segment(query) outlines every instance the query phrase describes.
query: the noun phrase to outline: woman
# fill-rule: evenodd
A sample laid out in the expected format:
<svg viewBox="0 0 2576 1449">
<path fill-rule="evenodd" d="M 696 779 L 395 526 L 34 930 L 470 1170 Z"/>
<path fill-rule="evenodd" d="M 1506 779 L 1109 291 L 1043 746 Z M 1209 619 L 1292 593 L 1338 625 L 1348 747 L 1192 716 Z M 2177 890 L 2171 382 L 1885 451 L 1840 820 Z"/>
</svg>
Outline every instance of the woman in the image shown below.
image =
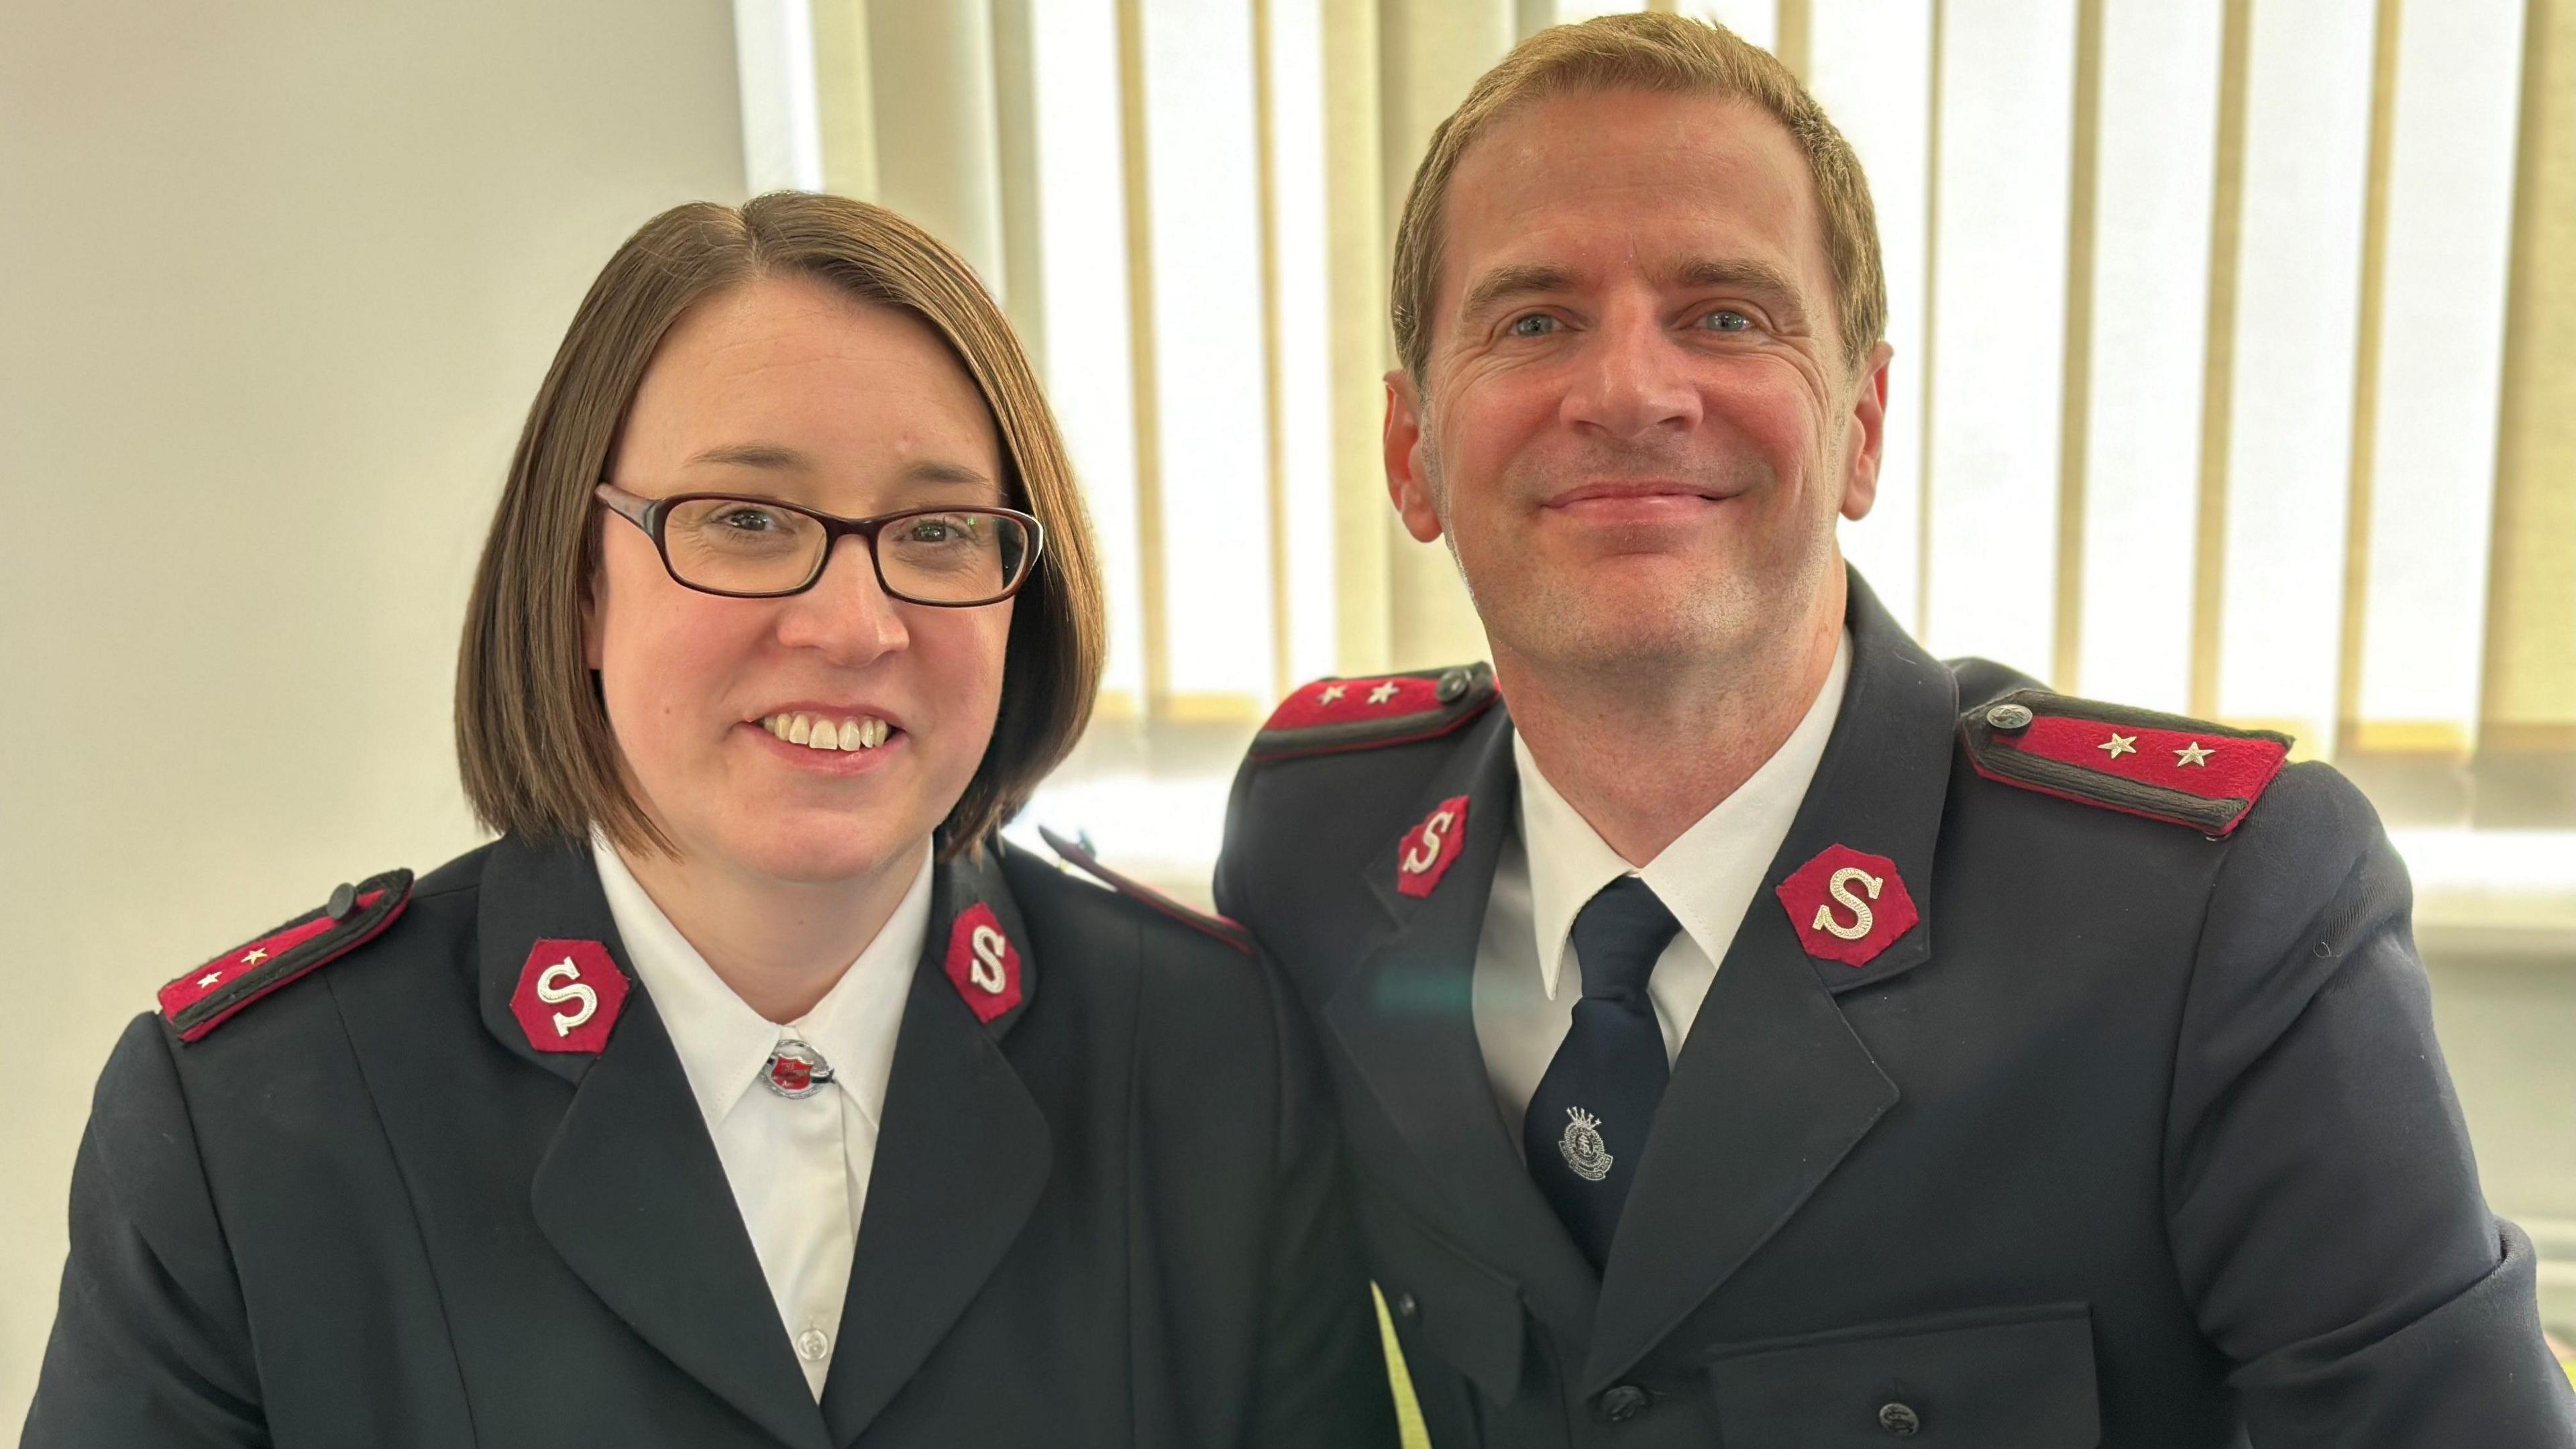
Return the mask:
<svg viewBox="0 0 2576 1449">
<path fill-rule="evenodd" d="M 1393 1439 L 1373 1316 L 1338 1204 L 1317 1069 L 1284 1000 L 1223 923 L 1094 888 L 1001 844 L 995 830 L 1079 735 L 1104 647 L 1093 549 L 1059 438 L 1009 329 L 960 261 L 897 216 L 846 199 L 781 195 L 668 211 L 628 240 L 586 298 L 531 411 L 481 560 L 459 665 L 458 739 L 469 800 L 501 838 L 422 877 L 392 871 L 174 980 L 109 1062 L 74 1176 L 72 1249 L 28 1445 L 1350 1445 Z"/>
</svg>

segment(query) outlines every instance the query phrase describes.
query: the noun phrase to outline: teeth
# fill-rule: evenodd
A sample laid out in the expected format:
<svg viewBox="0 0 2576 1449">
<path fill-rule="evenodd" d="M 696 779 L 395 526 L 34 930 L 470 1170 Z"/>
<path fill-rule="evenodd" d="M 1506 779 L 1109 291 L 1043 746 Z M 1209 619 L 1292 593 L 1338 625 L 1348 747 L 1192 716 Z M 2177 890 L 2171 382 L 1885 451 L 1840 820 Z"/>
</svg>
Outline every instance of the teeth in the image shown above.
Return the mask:
<svg viewBox="0 0 2576 1449">
<path fill-rule="evenodd" d="M 874 717 L 847 719 L 837 722 L 805 713 L 798 713 L 768 716 L 758 723 L 782 740 L 816 749 L 845 751 L 878 748 L 885 744 L 892 729 L 886 721 Z"/>
</svg>

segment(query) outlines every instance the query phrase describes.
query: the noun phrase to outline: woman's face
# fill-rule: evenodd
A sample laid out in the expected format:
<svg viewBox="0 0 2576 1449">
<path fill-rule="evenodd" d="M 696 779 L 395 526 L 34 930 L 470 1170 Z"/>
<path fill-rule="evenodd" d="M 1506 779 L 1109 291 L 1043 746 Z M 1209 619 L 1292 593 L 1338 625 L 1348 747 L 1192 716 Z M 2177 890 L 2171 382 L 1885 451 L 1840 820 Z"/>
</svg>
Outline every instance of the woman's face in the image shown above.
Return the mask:
<svg viewBox="0 0 2576 1449">
<path fill-rule="evenodd" d="M 601 563 L 584 617 L 588 664 L 599 672 L 608 717 L 640 801 L 690 866 L 771 881 L 826 883 L 908 862 L 958 799 L 982 759 L 997 718 L 1012 603 L 946 609 L 895 601 L 882 592 L 862 538 L 841 538 L 814 588 L 791 598 L 743 599 L 702 594 L 672 580 L 646 533 L 600 509 Z M 912 313 L 860 301 L 810 277 L 764 277 L 700 302 L 673 327 L 647 368 L 609 466 L 609 481 L 645 499 L 705 490 L 767 496 L 850 518 L 931 505 L 1006 504 L 998 437 L 982 395 L 937 335 Z M 803 714 L 811 737 L 829 729 L 858 748 L 825 750 L 779 738 L 766 722 Z"/>
</svg>

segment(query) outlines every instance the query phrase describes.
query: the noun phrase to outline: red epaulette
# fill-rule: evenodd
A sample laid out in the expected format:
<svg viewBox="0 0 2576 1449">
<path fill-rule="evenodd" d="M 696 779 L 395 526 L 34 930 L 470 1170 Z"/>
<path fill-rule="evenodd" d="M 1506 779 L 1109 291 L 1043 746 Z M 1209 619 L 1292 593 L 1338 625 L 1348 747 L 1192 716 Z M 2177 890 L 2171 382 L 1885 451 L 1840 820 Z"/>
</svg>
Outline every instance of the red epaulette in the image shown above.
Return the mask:
<svg viewBox="0 0 2576 1449">
<path fill-rule="evenodd" d="M 405 909 L 413 882 L 412 871 L 398 869 L 337 887 L 329 902 L 223 954 L 166 984 L 157 994 L 161 1011 L 184 1042 L 195 1042 L 251 1003 L 349 952 L 382 933 Z"/>
<path fill-rule="evenodd" d="M 1325 678 L 1301 687 L 1281 703 L 1250 744 L 1249 756 L 1260 763 L 1409 743 L 1449 734 L 1482 714 L 1497 697 L 1491 665 L 1479 664 L 1361 678 Z"/>
<path fill-rule="evenodd" d="M 1961 737 L 1976 772 L 1998 782 L 2151 819 L 2192 826 L 2214 840 L 2231 834 L 2283 767 L 2292 742 L 2289 736 L 2269 731 L 2233 729 L 2193 719 L 2024 689 L 1969 710 L 1961 719 Z"/>
<path fill-rule="evenodd" d="M 1163 915 L 1214 938 L 1250 956 L 1256 949 L 1249 933 L 1240 924 L 1224 916 L 1199 911 L 1150 886 L 1105 866 L 1089 848 L 1042 826 L 1037 833 L 1060 857 L 1109 887 L 1113 891 L 1136 900 Z"/>
</svg>

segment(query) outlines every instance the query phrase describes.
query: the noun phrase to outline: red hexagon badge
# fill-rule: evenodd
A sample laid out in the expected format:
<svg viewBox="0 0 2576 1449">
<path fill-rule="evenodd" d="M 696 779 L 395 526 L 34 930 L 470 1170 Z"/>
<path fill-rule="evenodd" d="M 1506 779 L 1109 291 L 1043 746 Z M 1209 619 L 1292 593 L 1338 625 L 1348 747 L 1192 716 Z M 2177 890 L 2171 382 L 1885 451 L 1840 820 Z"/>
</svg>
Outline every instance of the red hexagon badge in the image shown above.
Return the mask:
<svg viewBox="0 0 2576 1449">
<path fill-rule="evenodd" d="M 945 973 L 980 1022 L 989 1024 L 1022 1001 L 1021 959 L 989 905 L 979 901 L 958 915 L 953 925 L 945 962 Z"/>
<path fill-rule="evenodd" d="M 1804 949 L 1812 956 L 1861 968 L 1918 923 L 1918 911 L 1892 860 L 1837 844 L 1826 849 L 1784 880 L 1776 889 Z"/>
<path fill-rule="evenodd" d="M 605 1047 L 630 985 L 601 942 L 590 940 L 540 939 L 532 946 L 511 1001 L 511 1009 L 535 1051 L 558 1053 L 595 1053 Z"/>
<path fill-rule="evenodd" d="M 1397 889 L 1402 895 L 1418 898 L 1427 897 L 1461 852 L 1469 797 L 1459 796 L 1443 801 L 1424 821 L 1406 832 L 1401 843 L 1397 865 Z"/>
</svg>

